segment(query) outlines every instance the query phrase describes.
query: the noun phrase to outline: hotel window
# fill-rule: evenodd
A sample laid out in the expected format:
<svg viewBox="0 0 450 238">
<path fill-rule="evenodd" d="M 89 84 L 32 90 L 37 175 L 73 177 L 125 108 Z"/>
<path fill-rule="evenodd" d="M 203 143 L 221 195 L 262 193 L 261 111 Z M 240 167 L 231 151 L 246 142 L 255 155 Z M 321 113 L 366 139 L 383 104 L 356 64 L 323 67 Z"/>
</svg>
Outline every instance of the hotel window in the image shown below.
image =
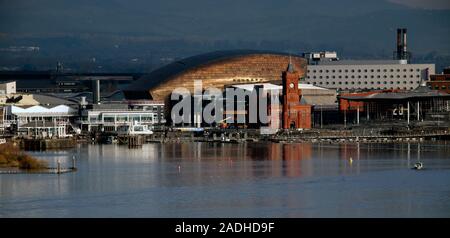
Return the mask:
<svg viewBox="0 0 450 238">
<path fill-rule="evenodd" d="M 361 71 L 359 68 L 358 70 L 359 74 Z"/>
<path fill-rule="evenodd" d="M 377 81 L 377 84 L 380 84 L 380 81 Z"/>
<path fill-rule="evenodd" d="M 320 70 L 318 71 L 321 73 L 324 71 Z"/>
<path fill-rule="evenodd" d="M 346 68 L 345 72 L 347 73 L 348 71 Z"/>
<path fill-rule="evenodd" d="M 359 80 L 358 82 L 359 86 L 361 83 Z"/>
<path fill-rule="evenodd" d="M 404 69 L 403 68 L 403 72 L 406 72 L 408 70 Z"/>
<path fill-rule="evenodd" d="M 404 74 L 404 78 L 407 78 L 406 74 L 405 76 Z"/>
<path fill-rule="evenodd" d="M 394 82 L 392 81 L 390 81 L 390 84 L 394 84 Z"/>
<path fill-rule="evenodd" d="M 377 69 L 377 72 L 381 72 L 380 69 Z M 383 71 L 386 72 L 386 70 Z"/>
<path fill-rule="evenodd" d="M 353 81 L 350 83 L 353 85 L 356 83 Z"/>
<path fill-rule="evenodd" d="M 397 75 L 397 78 L 400 78 L 400 75 Z"/>
<path fill-rule="evenodd" d="M 351 72 L 355 72 L 354 68 L 353 70 L 352 68 Z"/>
<path fill-rule="evenodd" d="M 374 72 L 374 69 L 371 69 L 371 72 Z"/>
<path fill-rule="evenodd" d="M 397 72 L 400 72 L 400 69 L 397 69 Z"/>
<path fill-rule="evenodd" d="M 413 69 L 411 67 L 410 72 L 413 72 Z"/>
<path fill-rule="evenodd" d="M 358 74 L 358 78 L 361 78 L 360 74 L 359 76 Z"/>
<path fill-rule="evenodd" d="M 316 70 L 313 70 L 314 73 L 316 73 Z"/>
<path fill-rule="evenodd" d="M 365 80 L 364 84 L 368 84 L 367 80 L 366 82 Z"/>
<path fill-rule="evenodd" d="M 326 76 L 326 79 L 329 79 L 329 76 Z"/>
<path fill-rule="evenodd" d="M 366 70 L 365 68 L 364 72 L 368 72 L 367 68 Z"/>
<path fill-rule="evenodd" d="M 342 78 L 342 76 L 338 76 L 338 78 Z"/>
<path fill-rule="evenodd" d="M 322 79 L 322 76 L 319 76 L 320 79 Z"/>
<path fill-rule="evenodd" d="M 335 70 L 333 68 L 332 72 L 335 73 Z"/>
<path fill-rule="evenodd" d="M 387 81 L 384 81 L 384 84 L 387 84 Z"/>
<path fill-rule="evenodd" d="M 417 78 L 420 78 L 420 75 L 416 75 Z"/>
<path fill-rule="evenodd" d="M 416 69 L 417 72 L 420 72 L 420 69 Z"/>
<path fill-rule="evenodd" d="M 325 70 L 326 73 L 329 73 L 329 70 Z"/>
<path fill-rule="evenodd" d="M 339 70 L 339 73 L 343 72 L 341 71 L 343 70 Z"/>
<path fill-rule="evenodd" d="M 341 83 L 343 82 L 338 82 L 339 85 L 343 84 Z"/>
</svg>

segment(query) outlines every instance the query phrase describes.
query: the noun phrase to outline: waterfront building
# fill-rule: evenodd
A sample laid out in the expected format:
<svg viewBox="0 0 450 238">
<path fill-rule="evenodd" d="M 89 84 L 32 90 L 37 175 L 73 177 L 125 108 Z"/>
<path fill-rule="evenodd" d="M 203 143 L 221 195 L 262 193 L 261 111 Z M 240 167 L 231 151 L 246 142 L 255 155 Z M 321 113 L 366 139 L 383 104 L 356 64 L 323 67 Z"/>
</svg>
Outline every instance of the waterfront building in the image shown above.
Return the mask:
<svg viewBox="0 0 450 238">
<path fill-rule="evenodd" d="M 384 124 L 399 122 L 403 122 L 409 125 L 413 123 L 417 125 L 423 122 L 435 122 L 441 125 L 449 127 L 448 122 L 450 122 L 450 94 L 436 90 L 429 89 L 428 87 L 423 85 L 411 91 L 404 91 L 398 92 L 386 91 L 372 92 L 363 94 L 359 93 L 343 95 L 339 96 L 341 104 L 340 107 L 346 119 L 354 118 L 351 120 L 358 124 L 363 120 L 367 122 L 372 121 L 378 121 Z"/>
<path fill-rule="evenodd" d="M 218 51 L 195 56 L 180 60 L 155 70 L 149 74 L 142 77 L 131 84 L 124 92 L 126 99 L 146 99 L 163 101 L 167 105 L 165 114 L 166 119 L 172 124 L 170 114 L 172 107 L 175 103 L 170 100 L 170 96 L 175 88 L 184 88 L 193 93 L 195 80 L 201 80 L 203 89 L 213 87 L 222 90 L 229 85 L 238 84 L 259 84 L 273 81 L 277 81 L 281 82 L 281 73 L 286 69 L 286 65 L 291 61 L 299 73 L 299 77 L 303 77 L 306 67 L 306 60 L 297 55 L 291 55 L 284 53 L 268 51 L 248 50 L 231 50 L 229 51 Z"/>
<path fill-rule="evenodd" d="M 78 110 L 66 105 L 60 105 L 53 107 L 46 107 L 38 105 L 27 107 L 23 107 L 11 105 L 5 106 L 4 115 L 4 122 L 13 127 L 16 134 L 24 136 L 41 137 L 66 137 L 68 133 L 68 127 L 71 126 L 71 119 L 75 118 L 78 114 Z"/>
<path fill-rule="evenodd" d="M 1 128 L 4 130 L 8 129 L 11 133 L 26 136 L 51 137 L 64 137 L 68 135 L 69 131 L 74 129 L 72 123 L 78 115 L 78 103 L 76 102 L 48 95 L 15 93 L 14 94 L 0 96 L 0 100 L 2 109 Z"/>
<path fill-rule="evenodd" d="M 405 60 L 343 60 L 341 61 L 321 61 L 315 65 L 308 65 L 306 73 L 305 82 L 314 85 L 325 88 L 336 89 L 340 91 L 362 91 L 395 89 L 402 90 L 412 90 L 416 88 L 423 82 L 427 81 L 430 75 L 435 73 L 435 64 L 410 64 Z"/>
<path fill-rule="evenodd" d="M 245 83 L 263 83 L 276 80 L 281 81 L 280 75 L 285 69 L 291 57 L 292 64 L 298 69 L 299 77 L 303 77 L 306 69 L 306 60 L 297 55 L 291 55 L 284 53 L 268 51 L 246 50 L 232 50 L 228 51 L 218 51 L 195 56 L 177 61 L 156 70 L 132 83 L 124 92 L 126 97 L 131 99 L 142 98 L 157 100 L 168 100 L 174 88 L 183 87 L 193 92 L 194 84 L 194 80 L 201 80 L 204 88 L 213 87 L 223 89 L 227 85 Z"/>
<path fill-rule="evenodd" d="M 430 81 L 426 83 L 429 87 L 430 88 L 435 90 L 439 90 L 450 94 L 450 67 L 447 68 L 443 70 L 445 71 L 441 74 L 438 74 L 430 75 Z"/>
<path fill-rule="evenodd" d="M 128 131 L 131 126 L 136 125 L 144 125 L 152 129 L 158 128 L 166 123 L 164 116 L 164 103 L 160 101 L 146 100 L 132 100 L 134 101 L 116 102 L 106 102 L 99 104 L 91 104 L 84 107 L 81 111 L 81 116 L 78 122 L 82 131 L 91 132 L 97 131 L 100 132 L 113 132 Z"/>
</svg>

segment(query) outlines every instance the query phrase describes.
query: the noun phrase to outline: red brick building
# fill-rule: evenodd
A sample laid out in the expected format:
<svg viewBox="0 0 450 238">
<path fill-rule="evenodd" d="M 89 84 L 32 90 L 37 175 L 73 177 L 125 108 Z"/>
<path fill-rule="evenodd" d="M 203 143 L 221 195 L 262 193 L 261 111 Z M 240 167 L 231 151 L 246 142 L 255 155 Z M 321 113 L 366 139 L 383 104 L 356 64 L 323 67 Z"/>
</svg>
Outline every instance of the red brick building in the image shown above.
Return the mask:
<svg viewBox="0 0 450 238">
<path fill-rule="evenodd" d="M 450 94 L 450 67 L 445 69 L 444 70 L 443 74 L 440 74 L 430 75 L 430 81 L 426 84 L 432 89 L 437 90 L 448 93 Z"/>
<path fill-rule="evenodd" d="M 293 64 L 289 63 L 287 70 L 282 74 L 283 88 L 283 106 L 282 119 L 283 123 L 282 125 L 283 129 L 306 128 L 311 128 L 311 105 L 301 105 L 301 90 L 298 88 L 299 74 L 294 68 Z"/>
</svg>

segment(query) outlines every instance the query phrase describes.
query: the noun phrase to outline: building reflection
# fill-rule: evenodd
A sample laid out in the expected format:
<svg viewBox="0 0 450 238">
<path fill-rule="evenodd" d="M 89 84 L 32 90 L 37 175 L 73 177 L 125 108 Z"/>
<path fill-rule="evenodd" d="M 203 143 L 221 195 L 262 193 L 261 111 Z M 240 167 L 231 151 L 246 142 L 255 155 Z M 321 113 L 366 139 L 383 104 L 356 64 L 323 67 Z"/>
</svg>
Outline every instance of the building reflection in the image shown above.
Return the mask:
<svg viewBox="0 0 450 238">
<path fill-rule="evenodd" d="M 273 167 L 272 165 L 272 175 L 285 176 L 292 177 L 307 176 L 312 175 L 313 171 L 312 166 L 312 160 L 311 162 L 313 152 L 312 143 L 281 144 L 277 144 L 273 143 L 266 146 L 269 148 L 268 155 L 268 159 L 275 162 Z"/>
</svg>

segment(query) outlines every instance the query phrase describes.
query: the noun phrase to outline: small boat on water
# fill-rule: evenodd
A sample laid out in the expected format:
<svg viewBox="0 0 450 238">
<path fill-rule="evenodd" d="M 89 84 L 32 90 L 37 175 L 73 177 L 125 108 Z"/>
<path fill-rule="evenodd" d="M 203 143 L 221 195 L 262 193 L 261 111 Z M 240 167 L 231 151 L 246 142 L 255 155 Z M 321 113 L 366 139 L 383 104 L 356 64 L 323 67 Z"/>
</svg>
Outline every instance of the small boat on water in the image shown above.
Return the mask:
<svg viewBox="0 0 450 238">
<path fill-rule="evenodd" d="M 118 134 L 125 135 L 150 135 L 154 133 L 148 125 L 132 124 L 133 125 L 128 126 L 127 129 L 121 131 L 120 130 Z"/>
</svg>

